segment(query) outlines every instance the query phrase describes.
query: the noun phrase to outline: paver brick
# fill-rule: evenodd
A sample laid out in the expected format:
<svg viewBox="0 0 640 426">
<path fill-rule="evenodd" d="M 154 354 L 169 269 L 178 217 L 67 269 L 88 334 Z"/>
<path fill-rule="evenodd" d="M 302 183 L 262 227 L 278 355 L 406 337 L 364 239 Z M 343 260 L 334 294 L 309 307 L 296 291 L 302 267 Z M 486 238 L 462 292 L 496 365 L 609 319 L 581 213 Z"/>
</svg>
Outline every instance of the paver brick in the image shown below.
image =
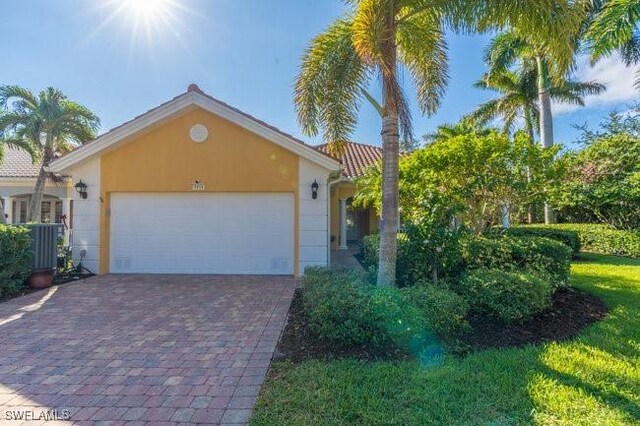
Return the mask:
<svg viewBox="0 0 640 426">
<path fill-rule="evenodd" d="M 74 424 L 164 424 L 193 422 L 207 424 L 247 422 L 271 360 L 296 284 L 295 279 L 283 277 L 177 275 L 105 275 L 61 286 L 36 310 L 20 310 L 40 301 L 49 289 L 0 303 L 0 321 L 6 320 L 0 334 L 0 409 L 70 409 Z"/>
</svg>

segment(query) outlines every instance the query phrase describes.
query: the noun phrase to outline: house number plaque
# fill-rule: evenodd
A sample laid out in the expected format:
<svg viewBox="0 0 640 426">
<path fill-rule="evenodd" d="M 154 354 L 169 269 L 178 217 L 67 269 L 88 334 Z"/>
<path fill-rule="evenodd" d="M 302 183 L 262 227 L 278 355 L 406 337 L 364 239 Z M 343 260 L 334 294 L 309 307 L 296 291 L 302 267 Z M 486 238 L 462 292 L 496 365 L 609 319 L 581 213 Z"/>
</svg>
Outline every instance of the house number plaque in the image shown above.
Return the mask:
<svg viewBox="0 0 640 426">
<path fill-rule="evenodd" d="M 205 189 L 205 185 L 204 183 L 199 181 L 195 181 L 192 185 L 192 190 L 195 191 L 204 191 Z"/>
</svg>

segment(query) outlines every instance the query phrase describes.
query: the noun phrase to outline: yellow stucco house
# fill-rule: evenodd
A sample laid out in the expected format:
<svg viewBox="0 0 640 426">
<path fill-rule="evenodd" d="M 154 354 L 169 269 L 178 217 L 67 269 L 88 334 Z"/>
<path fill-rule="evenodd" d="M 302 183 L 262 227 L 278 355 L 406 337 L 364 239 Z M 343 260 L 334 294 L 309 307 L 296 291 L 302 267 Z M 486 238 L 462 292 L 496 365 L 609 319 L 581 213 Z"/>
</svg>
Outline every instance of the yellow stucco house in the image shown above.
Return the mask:
<svg viewBox="0 0 640 426">
<path fill-rule="evenodd" d="M 350 143 L 342 161 L 327 154 L 325 146 L 313 147 L 261 121 L 206 94 L 195 85 L 190 85 L 186 92 L 114 129 L 52 163 L 49 170 L 69 176 L 77 190 L 73 195 L 73 257 L 97 273 L 190 273 L 300 275 L 308 265 L 330 265 L 332 249 L 346 248 L 348 242 L 357 240 L 377 227 L 375 216 L 367 210 L 351 209 L 349 201 L 354 192 L 353 179 L 368 166 L 380 158 L 380 148 Z"/>
</svg>

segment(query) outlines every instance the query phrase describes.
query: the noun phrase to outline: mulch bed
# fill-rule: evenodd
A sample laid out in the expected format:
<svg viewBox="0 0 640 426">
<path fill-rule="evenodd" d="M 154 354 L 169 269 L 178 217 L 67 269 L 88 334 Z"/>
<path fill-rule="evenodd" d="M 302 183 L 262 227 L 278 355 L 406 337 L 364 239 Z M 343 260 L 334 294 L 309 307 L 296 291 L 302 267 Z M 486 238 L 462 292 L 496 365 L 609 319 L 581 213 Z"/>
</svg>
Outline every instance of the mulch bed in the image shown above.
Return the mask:
<svg viewBox="0 0 640 426">
<path fill-rule="evenodd" d="M 466 350 L 460 350 L 459 354 L 490 348 L 520 347 L 529 344 L 541 344 L 546 342 L 566 340 L 576 336 L 582 329 L 606 316 L 607 308 L 599 298 L 573 288 L 559 290 L 553 297 L 552 307 L 522 323 L 508 324 L 483 316 L 472 316 L 469 320 L 472 330 L 462 341 Z M 366 361 L 381 360 L 405 360 L 413 357 L 410 353 L 398 350 L 379 352 L 373 351 L 365 347 L 341 347 L 318 338 L 308 325 L 307 317 L 303 311 L 301 290 L 297 289 L 293 298 L 289 312 L 288 321 L 276 349 L 276 359 L 282 359 L 297 363 L 312 359 L 322 359 L 353 358 Z"/>
<path fill-rule="evenodd" d="M 561 341 L 575 337 L 580 331 L 591 324 L 604 318 L 607 314 L 607 308 L 601 300 L 591 294 L 571 288 L 558 290 L 553 297 L 552 306 L 548 309 L 521 323 L 509 324 L 494 320 L 485 316 L 472 316 L 469 321 L 473 331 L 466 336 L 464 342 L 473 350 L 492 348 L 520 347 L 529 344 L 539 344 L 552 341 Z"/>
</svg>

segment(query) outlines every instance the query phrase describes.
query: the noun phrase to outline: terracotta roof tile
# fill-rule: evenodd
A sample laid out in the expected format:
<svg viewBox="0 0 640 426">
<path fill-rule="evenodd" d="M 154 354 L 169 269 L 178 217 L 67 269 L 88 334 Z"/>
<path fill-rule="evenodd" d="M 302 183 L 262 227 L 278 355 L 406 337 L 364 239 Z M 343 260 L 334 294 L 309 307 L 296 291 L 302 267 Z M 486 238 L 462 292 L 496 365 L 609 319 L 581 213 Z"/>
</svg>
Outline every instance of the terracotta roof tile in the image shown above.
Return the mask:
<svg viewBox="0 0 640 426">
<path fill-rule="evenodd" d="M 0 178 L 35 178 L 39 175 L 40 166 L 37 164 L 33 164 L 31 157 L 27 152 L 9 147 L 4 147 L 4 160 L 0 164 Z"/>
<path fill-rule="evenodd" d="M 375 146 L 352 142 L 348 142 L 344 153 L 341 160 L 343 167 L 343 175 L 349 179 L 353 179 L 363 175 L 366 169 L 382 159 L 382 148 Z M 318 150 L 325 153 L 328 151 L 326 143 L 315 147 Z"/>
</svg>

